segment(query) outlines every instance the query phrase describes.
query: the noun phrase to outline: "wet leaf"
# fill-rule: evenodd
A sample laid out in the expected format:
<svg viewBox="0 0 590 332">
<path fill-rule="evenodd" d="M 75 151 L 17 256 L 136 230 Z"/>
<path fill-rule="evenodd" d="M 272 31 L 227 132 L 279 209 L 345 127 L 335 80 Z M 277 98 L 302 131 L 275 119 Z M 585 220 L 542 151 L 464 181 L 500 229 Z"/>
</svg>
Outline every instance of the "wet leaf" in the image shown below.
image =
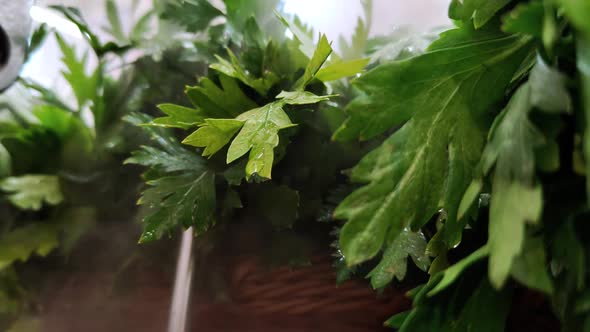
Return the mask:
<svg viewBox="0 0 590 332">
<path fill-rule="evenodd" d="M 442 208 L 447 214 L 445 227 L 449 227 L 445 241 L 450 248 L 459 242 L 463 226 L 456 218 L 462 195 L 471 181 L 483 148 L 487 128 L 488 108 L 502 98 L 514 72 L 530 51 L 528 39 L 516 36 L 508 36 L 490 28 L 474 30 L 468 26 L 443 33 L 427 53 L 407 60 L 388 63 L 377 67 L 356 80 L 356 86 L 366 94 L 350 103 L 347 109 L 349 117 L 334 135 L 336 139 L 347 140 L 356 138 L 369 139 L 398 126 L 403 125 L 379 147 L 364 157 L 351 173 L 351 180 L 365 185 L 344 200 L 335 211 L 335 217 L 348 220 L 342 230 L 340 243 L 348 264 L 357 264 L 374 256 L 381 248 L 386 239 L 394 239 L 406 225 L 416 229 L 427 223 L 434 214 Z"/>
<path fill-rule="evenodd" d="M 543 30 L 544 4 L 540 1 L 530 1 L 532 2 L 518 4 L 514 9 L 503 17 L 503 23 L 502 28 L 505 32 L 514 33 L 521 33 L 526 34 L 540 38 L 542 36 Z"/>
<path fill-rule="evenodd" d="M 405 278 L 407 267 L 407 258 L 411 257 L 415 264 L 424 271 L 428 270 L 430 264 L 430 260 L 426 253 L 426 247 L 427 243 L 425 237 L 421 231 L 413 232 L 406 227 L 392 243 L 388 245 L 379 264 L 366 276 L 371 279 L 372 288 L 377 289 L 382 288 L 391 282 L 394 277 L 401 281 Z"/>
<path fill-rule="evenodd" d="M 255 174 L 263 178 L 270 179 L 274 156 L 274 148 L 278 146 L 279 142 L 279 137 L 278 132 L 283 129 L 295 126 L 283 110 L 283 102 L 278 101 L 268 104 L 260 108 L 255 109 L 242 114 L 235 119 L 243 123 L 243 127 L 230 145 L 227 156 L 227 163 L 231 163 L 249 152 L 249 160 L 246 166 L 246 174 L 247 178 Z"/>
<path fill-rule="evenodd" d="M 535 224 L 540 218 L 543 202 L 541 186 L 534 184 L 535 164 L 535 148 L 542 145 L 545 140 L 541 132 L 527 119 L 532 108 L 533 94 L 532 86 L 533 74 L 528 84 L 522 85 L 511 99 L 497 125 L 492 132 L 490 141 L 486 148 L 482 157 L 483 168 L 485 173 L 495 164 L 492 186 L 492 194 L 490 206 L 489 238 L 490 254 L 489 274 L 493 285 L 497 288 L 501 288 L 509 274 L 514 260 L 522 251 L 524 240 L 525 224 L 530 223 Z M 520 200 L 525 200 L 528 204 L 518 204 Z"/>
</svg>

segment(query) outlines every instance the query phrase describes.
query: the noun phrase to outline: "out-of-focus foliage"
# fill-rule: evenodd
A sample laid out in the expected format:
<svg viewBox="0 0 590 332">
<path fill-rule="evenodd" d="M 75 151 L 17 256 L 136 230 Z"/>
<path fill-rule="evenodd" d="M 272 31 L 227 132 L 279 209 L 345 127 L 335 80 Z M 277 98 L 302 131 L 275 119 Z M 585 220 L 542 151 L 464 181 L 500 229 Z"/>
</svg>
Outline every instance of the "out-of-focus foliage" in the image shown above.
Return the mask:
<svg viewBox="0 0 590 332">
<path fill-rule="evenodd" d="M 177 101 L 182 97 L 181 89 L 187 84 L 194 82 L 194 74 L 205 70 L 197 45 L 186 44 L 184 39 L 171 37 L 186 32 L 182 26 L 174 22 L 174 17 L 165 18 L 156 10 L 133 14 L 138 17 L 128 31 L 123 29 L 123 20 L 113 0 L 106 2 L 108 25 L 104 30 L 113 37 L 104 42 L 94 28 L 87 24 L 82 14 L 75 8 L 60 6 L 52 7 L 77 26 L 88 43 L 87 47 L 81 44 L 74 45 L 65 37 L 42 24 L 32 35 L 30 53 L 41 47 L 45 38 L 55 38 L 62 53 L 62 76 L 67 88 L 60 90 L 36 83 L 34 78 L 21 80 L 14 88 L 0 97 L 0 274 L 7 276 L 0 284 L 0 315 L 11 315 L 27 309 L 27 281 L 19 280 L 21 267 L 35 268 L 35 261 L 40 257 L 56 258 L 59 254 L 68 255 L 75 247 L 77 240 L 97 223 L 132 220 L 135 213 L 134 204 L 138 184 L 137 169 L 121 166 L 123 160 L 142 142 L 149 140 L 141 131 L 123 120 L 124 116 L 133 112 L 154 113 L 156 101 L 166 100 Z M 183 36 L 192 41 L 194 36 Z"/>
</svg>

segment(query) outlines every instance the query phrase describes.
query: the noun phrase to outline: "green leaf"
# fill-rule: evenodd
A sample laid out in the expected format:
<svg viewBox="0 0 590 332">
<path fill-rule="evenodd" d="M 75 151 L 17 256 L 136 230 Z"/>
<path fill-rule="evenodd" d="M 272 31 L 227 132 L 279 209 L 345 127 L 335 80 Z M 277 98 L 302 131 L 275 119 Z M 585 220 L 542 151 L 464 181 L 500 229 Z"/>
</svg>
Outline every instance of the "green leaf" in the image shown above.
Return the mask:
<svg viewBox="0 0 590 332">
<path fill-rule="evenodd" d="M 278 146 L 279 142 L 279 137 L 278 132 L 282 129 L 288 128 L 294 126 L 288 116 L 283 109 L 284 101 L 277 101 L 241 114 L 235 119 L 243 123 L 243 127 L 230 145 L 227 156 L 227 163 L 231 163 L 244 155 L 250 151 L 249 160 L 246 166 L 246 175 L 248 179 L 255 174 L 263 178 L 270 179 L 274 156 L 274 148 Z"/>
<path fill-rule="evenodd" d="M 24 86 L 35 91 L 37 91 L 40 95 L 40 99 L 45 103 L 56 107 L 65 110 L 73 111 L 75 111 L 71 109 L 66 105 L 60 99 L 55 93 L 55 92 L 42 86 L 39 84 L 27 79 L 21 78 L 20 81 Z"/>
<path fill-rule="evenodd" d="M 262 0 L 254 1 L 232 0 L 224 0 L 228 22 L 235 31 L 243 31 L 246 22 L 252 17 L 256 19 L 256 21 L 263 23 L 265 28 L 264 31 L 273 35 L 275 40 L 284 36 L 284 31 L 280 27 L 280 23 L 276 21 L 270 12 L 278 7 L 281 1 L 277 0 Z"/>
<path fill-rule="evenodd" d="M 94 74 L 88 76 L 86 73 L 87 53 L 80 59 L 77 58 L 74 48 L 66 43 L 60 36 L 56 34 L 57 41 L 63 54 L 62 61 L 68 70 L 61 72 L 70 85 L 78 101 L 78 109 L 81 110 L 88 102 L 93 101 L 97 94 L 98 77 L 99 73 L 98 69 Z"/>
<path fill-rule="evenodd" d="M 174 128 L 188 129 L 204 122 L 204 116 L 197 109 L 171 104 L 161 104 L 156 107 L 168 116 L 156 118 L 149 124 L 165 127 Z"/>
<path fill-rule="evenodd" d="M 391 328 L 398 329 L 402 326 L 404 321 L 406 320 L 410 313 L 410 311 L 406 311 L 397 314 L 389 318 L 384 324 L 386 326 Z"/>
<path fill-rule="evenodd" d="M 380 65 L 357 79 L 356 86 L 365 93 L 347 107 L 349 117 L 334 135 L 336 139 L 346 140 L 355 138 L 368 139 L 404 124 L 379 147 L 364 157 L 351 173 L 351 181 L 366 184 L 345 199 L 334 212 L 335 217 L 348 220 L 341 232 L 340 243 L 348 264 L 357 264 L 373 257 L 381 248 L 385 240 L 395 238 L 404 227 L 421 228 L 441 207 L 447 214 L 445 227 L 449 227 L 444 240 L 450 248 L 460 240 L 463 225 L 457 222 L 457 212 L 462 196 L 470 182 L 481 155 L 485 138 L 489 108 L 502 99 L 513 74 L 530 50 L 528 38 L 504 35 L 496 30 L 483 29 L 475 30 L 467 26 L 443 33 L 427 53 L 407 60 Z"/>
<path fill-rule="evenodd" d="M 279 145 L 279 137 L 278 132 L 283 129 L 295 126 L 283 109 L 285 104 L 296 105 L 313 104 L 329 98 L 331 96 L 317 96 L 309 92 L 302 91 L 290 92 L 283 92 L 276 97 L 281 99 L 258 108 L 253 109 L 239 115 L 234 119 L 206 119 L 204 124 L 196 131 L 185 139 L 184 143 L 205 148 L 203 155 L 208 156 L 213 154 L 225 146 L 239 129 L 238 135 L 233 140 L 229 147 L 226 160 L 228 164 L 250 152 L 246 168 L 246 175 L 247 179 L 254 175 L 264 179 L 270 179 L 274 158 L 274 149 Z"/>
<path fill-rule="evenodd" d="M 480 281 L 463 278 L 460 283 L 451 290 L 434 298 L 425 298 L 418 295 L 414 301 L 414 309 L 410 311 L 400 328 L 399 332 L 429 332 L 433 331 L 448 332 L 469 332 L 473 331 L 492 332 L 500 332 L 505 331 L 506 320 L 511 308 L 512 291 L 508 289 L 498 292 L 493 289 L 485 278 Z"/>
<path fill-rule="evenodd" d="M 28 260 L 31 255 L 36 254 L 40 256 L 45 256 L 58 246 L 58 233 L 54 226 L 43 224 L 30 224 L 26 226 L 18 228 L 10 232 L 6 233 L 0 237 L 0 270 L 4 269 L 18 261 L 24 262 Z"/>
<path fill-rule="evenodd" d="M 244 125 L 243 121 L 231 119 L 206 119 L 204 123 L 200 125 L 199 129 L 194 132 L 183 140 L 181 143 L 198 147 L 205 147 L 202 156 L 211 156 L 228 144 L 238 130 Z"/>
<path fill-rule="evenodd" d="M 276 98 L 282 100 L 285 104 L 294 105 L 298 105 L 313 104 L 328 100 L 333 97 L 337 95 L 330 95 L 318 96 L 310 92 L 306 91 L 296 91 L 292 92 L 286 91 L 282 91 Z"/>
<path fill-rule="evenodd" d="M 530 84 L 531 102 L 532 106 L 536 107 L 541 110 L 551 113 L 560 113 L 564 112 L 571 113 L 572 109 L 572 101 L 567 88 L 567 77 L 556 69 L 548 66 L 539 56 L 536 64 L 531 71 L 529 79 Z"/>
<path fill-rule="evenodd" d="M 539 220 L 543 206 L 542 191 L 540 187 L 529 188 L 518 182 L 509 183 L 494 179 L 493 188 L 490 206 L 490 217 L 488 241 L 490 250 L 489 275 L 492 285 L 497 289 L 501 288 L 509 275 L 515 260 L 523 249 L 525 227 L 526 223 L 535 223 Z"/>
<path fill-rule="evenodd" d="M 177 175 L 168 175 L 152 180 L 146 181 L 149 188 L 144 191 L 138 203 L 149 207 L 153 212 L 144 218 L 144 231 L 139 241 L 141 243 L 152 241 L 158 239 L 174 230 L 179 224 L 187 228 L 192 226 L 198 236 L 214 225 L 214 212 L 216 203 L 215 186 L 214 180 L 215 176 L 213 172 L 193 170 L 193 172 L 187 171 Z"/>
<path fill-rule="evenodd" d="M 511 11 L 503 17 L 503 23 L 502 27 L 503 31 L 510 33 L 518 33 L 527 34 L 536 37 L 541 38 L 543 31 L 544 6 L 541 1 L 533 1 L 528 3 L 520 3 Z"/>
<path fill-rule="evenodd" d="M 548 269 L 545 252 L 545 248 L 542 239 L 536 238 L 528 238 L 525 243 L 524 247 L 521 254 L 515 258 L 511 270 L 511 274 L 515 279 L 528 288 L 540 291 L 549 294 L 553 294 L 553 286 L 550 278 L 548 274 Z"/>
<path fill-rule="evenodd" d="M 70 112 L 51 105 L 39 105 L 32 111 L 41 126 L 52 131 L 64 143 L 73 133 L 78 128 L 76 122 L 80 121 Z"/>
<path fill-rule="evenodd" d="M 377 266 L 367 275 L 371 280 L 371 284 L 374 289 L 382 288 L 391 282 L 394 276 L 400 281 L 404 280 L 407 270 L 407 257 L 411 257 L 415 264 L 425 272 L 430 264 L 430 260 L 426 253 L 426 247 L 427 243 L 425 237 L 421 231 L 413 232 L 406 227 L 398 236 L 387 248 L 383 254 L 383 258 Z"/>
<path fill-rule="evenodd" d="M 85 21 L 80 12 L 77 8 L 64 6 L 60 5 L 53 5 L 49 7 L 60 12 L 69 20 L 76 25 L 84 37 L 88 39 L 92 48 L 100 55 L 100 51 L 101 51 L 103 47 L 98 38 L 90 29 L 87 22 Z"/>
<path fill-rule="evenodd" d="M 223 74 L 237 79 L 256 90 L 260 95 L 265 95 L 272 86 L 277 83 L 279 78 L 272 72 L 266 73 L 265 77 L 256 78 L 249 72 L 245 69 L 240 61 L 230 49 L 226 49 L 230 58 L 230 61 L 224 59 L 218 55 L 215 56 L 218 62 L 210 65 L 211 68 Z"/>
<path fill-rule="evenodd" d="M 542 37 L 541 37 L 545 50 L 550 54 L 552 54 L 554 46 L 560 37 L 561 32 L 556 21 L 556 10 L 553 5 L 550 1 L 545 1 L 544 4 L 545 14 L 543 18 L 543 24 Z"/>
<path fill-rule="evenodd" d="M 0 189 L 9 193 L 8 198 L 11 203 L 22 209 L 40 210 L 44 202 L 51 205 L 56 205 L 61 203 L 64 198 L 61 192 L 58 177 L 50 175 L 26 175 L 18 177 L 10 177 L 0 181 Z"/>
<path fill-rule="evenodd" d="M 41 47 L 47 36 L 48 32 L 48 28 L 46 23 L 43 23 L 37 27 L 32 34 L 30 39 L 29 44 L 27 51 L 27 58 L 30 58 L 31 54 L 32 54 Z"/>
<path fill-rule="evenodd" d="M 114 0 L 106 0 L 106 6 L 107 18 L 110 26 L 108 28 L 104 29 L 113 36 L 116 40 L 123 41 L 128 40 L 124 33 L 122 25 L 121 20 L 117 6 Z"/>
<path fill-rule="evenodd" d="M 313 35 L 311 35 L 300 26 L 301 23 L 296 16 L 293 23 L 289 22 L 286 18 L 276 11 L 275 14 L 282 24 L 290 30 L 293 34 L 295 40 L 299 42 L 301 51 L 309 58 L 313 57 L 315 46 L 313 39 Z"/>
<path fill-rule="evenodd" d="M 545 139 L 542 134 L 533 124 L 529 119 L 528 116 L 532 108 L 532 96 L 530 84 L 523 84 L 516 92 L 511 99 L 496 125 L 490 133 L 491 137 L 490 141 L 486 147 L 482 157 L 483 172 L 487 173 L 495 163 L 496 165 L 496 176 L 508 180 L 514 179 L 522 182 L 526 184 L 531 184 L 535 169 L 534 148 L 541 145 Z"/>
<path fill-rule="evenodd" d="M 473 18 L 473 25 L 477 28 L 481 28 L 494 17 L 497 12 L 511 2 L 511 0 L 452 0 L 449 12 L 449 17 L 453 19 L 459 19 L 465 21 L 469 21 Z"/>
<path fill-rule="evenodd" d="M 457 215 L 457 219 L 462 219 L 477 199 L 480 193 L 483 186 L 483 183 L 481 179 L 474 179 L 471 183 L 467 188 L 464 194 L 458 209 Z"/>
<path fill-rule="evenodd" d="M 307 66 L 303 75 L 298 81 L 295 85 L 297 90 L 302 90 L 313 80 L 315 76 L 321 68 L 332 52 L 331 44 L 329 43 L 325 34 L 321 35 L 313 55 Z"/>
<path fill-rule="evenodd" d="M 208 78 L 201 78 L 198 86 L 190 87 L 186 87 L 186 93 L 194 106 L 198 109 L 198 113 L 210 118 L 233 117 L 253 108 L 257 107 L 257 104 L 244 94 L 238 83 L 234 78 L 221 74 L 220 73 L 219 78 L 220 85 L 218 85 Z"/>
<path fill-rule="evenodd" d="M 348 61 L 338 62 L 329 64 L 318 71 L 316 75 L 317 79 L 323 82 L 327 82 L 336 80 L 347 77 L 356 75 L 362 72 L 369 62 L 371 58 L 361 59 Z"/>
</svg>

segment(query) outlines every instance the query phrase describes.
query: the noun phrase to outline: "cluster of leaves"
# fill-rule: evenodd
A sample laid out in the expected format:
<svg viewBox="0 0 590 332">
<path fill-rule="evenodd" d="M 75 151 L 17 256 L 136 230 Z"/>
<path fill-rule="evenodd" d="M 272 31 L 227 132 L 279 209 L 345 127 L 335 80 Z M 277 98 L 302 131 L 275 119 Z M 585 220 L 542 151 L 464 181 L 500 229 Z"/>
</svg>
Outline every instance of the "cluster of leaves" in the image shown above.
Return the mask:
<svg viewBox="0 0 590 332">
<path fill-rule="evenodd" d="M 280 16 L 274 19 L 293 31 L 294 39 L 286 38 L 283 33 L 279 39 L 268 38 L 253 17 L 241 23 L 243 31 L 234 34 L 226 49 L 215 55 L 208 74 L 199 78 L 198 85 L 184 89 L 191 105 L 161 104 L 158 108 L 166 115 L 143 123 L 159 146 L 146 146 L 126 162 L 149 166 L 145 178 L 149 187 L 138 201 L 152 211 L 144 220 L 145 226 L 140 242 L 154 240 L 177 229 L 178 225 L 193 227 L 199 235 L 218 221 L 226 219 L 232 209 L 244 207 L 242 215 L 251 213 L 279 227 L 290 227 L 302 212 L 311 216 L 321 208 L 320 202 L 304 202 L 301 190 L 317 191 L 306 187 L 326 185 L 334 179 L 322 179 L 320 183 L 313 184 L 293 173 L 289 143 L 305 133 L 305 137 L 315 140 L 333 153 L 335 149 L 329 138 L 331 133 L 326 123 L 331 121 L 329 112 L 317 112 L 317 103 L 327 100 L 334 95 L 325 95 L 326 87 L 322 82 L 341 79 L 359 73 L 368 61 L 355 60 L 346 62 L 334 54 L 326 37 L 321 34 L 317 46 L 313 45 L 313 33 L 297 22 L 293 23 Z M 306 168 L 305 163 L 317 163 L 307 166 L 308 171 L 319 172 L 320 155 L 304 151 L 299 166 Z M 165 130 L 171 128 L 188 131 L 180 146 Z M 232 27 L 237 24 L 229 14 L 234 2 L 228 1 L 226 19 Z M 326 165 L 326 170 L 336 173 L 342 168 Z M 333 159 L 334 166 L 342 162 L 343 157 Z M 131 121 L 138 123 L 139 117 L 131 117 Z M 315 199 L 320 200 L 321 190 Z"/>
<path fill-rule="evenodd" d="M 340 247 L 347 264 L 353 266 L 378 258 L 380 263 L 367 275 L 375 288 L 384 287 L 395 278 L 404 279 L 407 256 L 412 257 L 417 267 L 432 275 L 428 283 L 412 292 L 415 309 L 391 319 L 390 324 L 404 331 L 463 331 L 472 330 L 503 331 L 514 287 L 519 284 L 545 294 L 566 331 L 580 331 L 588 327 L 586 260 L 588 249 L 582 220 L 588 211 L 588 196 L 583 187 L 587 177 L 588 141 L 587 127 L 588 91 L 587 53 L 588 25 L 581 17 L 588 17 L 590 8 L 584 1 L 455 1 L 448 12 L 457 26 L 441 34 L 423 54 L 377 66 L 353 82 L 362 93 L 345 108 L 348 118 L 334 134 L 336 140 L 378 140 L 385 134 L 390 136 L 352 169 L 349 179 L 363 185 L 343 200 L 334 212 L 335 217 L 347 221 L 340 233 Z"/>
</svg>

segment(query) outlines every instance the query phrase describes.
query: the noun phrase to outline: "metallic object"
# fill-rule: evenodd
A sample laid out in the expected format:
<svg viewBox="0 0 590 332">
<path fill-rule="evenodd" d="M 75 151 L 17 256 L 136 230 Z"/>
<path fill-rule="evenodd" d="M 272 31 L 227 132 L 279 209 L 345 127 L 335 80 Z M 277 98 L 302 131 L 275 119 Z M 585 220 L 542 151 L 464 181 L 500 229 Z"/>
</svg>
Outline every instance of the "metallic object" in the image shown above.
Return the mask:
<svg viewBox="0 0 590 332">
<path fill-rule="evenodd" d="M 25 59 L 32 22 L 29 12 L 34 0 L 0 0 L 0 91 L 4 90 L 12 84 L 18 77 Z"/>
<path fill-rule="evenodd" d="M 168 332 L 184 332 L 188 331 L 188 319 L 190 300 L 192 277 L 193 279 L 193 245 L 194 235 L 193 228 L 191 227 L 183 232 L 176 270 L 176 274 L 171 304 L 170 315 L 169 319 Z"/>
</svg>

